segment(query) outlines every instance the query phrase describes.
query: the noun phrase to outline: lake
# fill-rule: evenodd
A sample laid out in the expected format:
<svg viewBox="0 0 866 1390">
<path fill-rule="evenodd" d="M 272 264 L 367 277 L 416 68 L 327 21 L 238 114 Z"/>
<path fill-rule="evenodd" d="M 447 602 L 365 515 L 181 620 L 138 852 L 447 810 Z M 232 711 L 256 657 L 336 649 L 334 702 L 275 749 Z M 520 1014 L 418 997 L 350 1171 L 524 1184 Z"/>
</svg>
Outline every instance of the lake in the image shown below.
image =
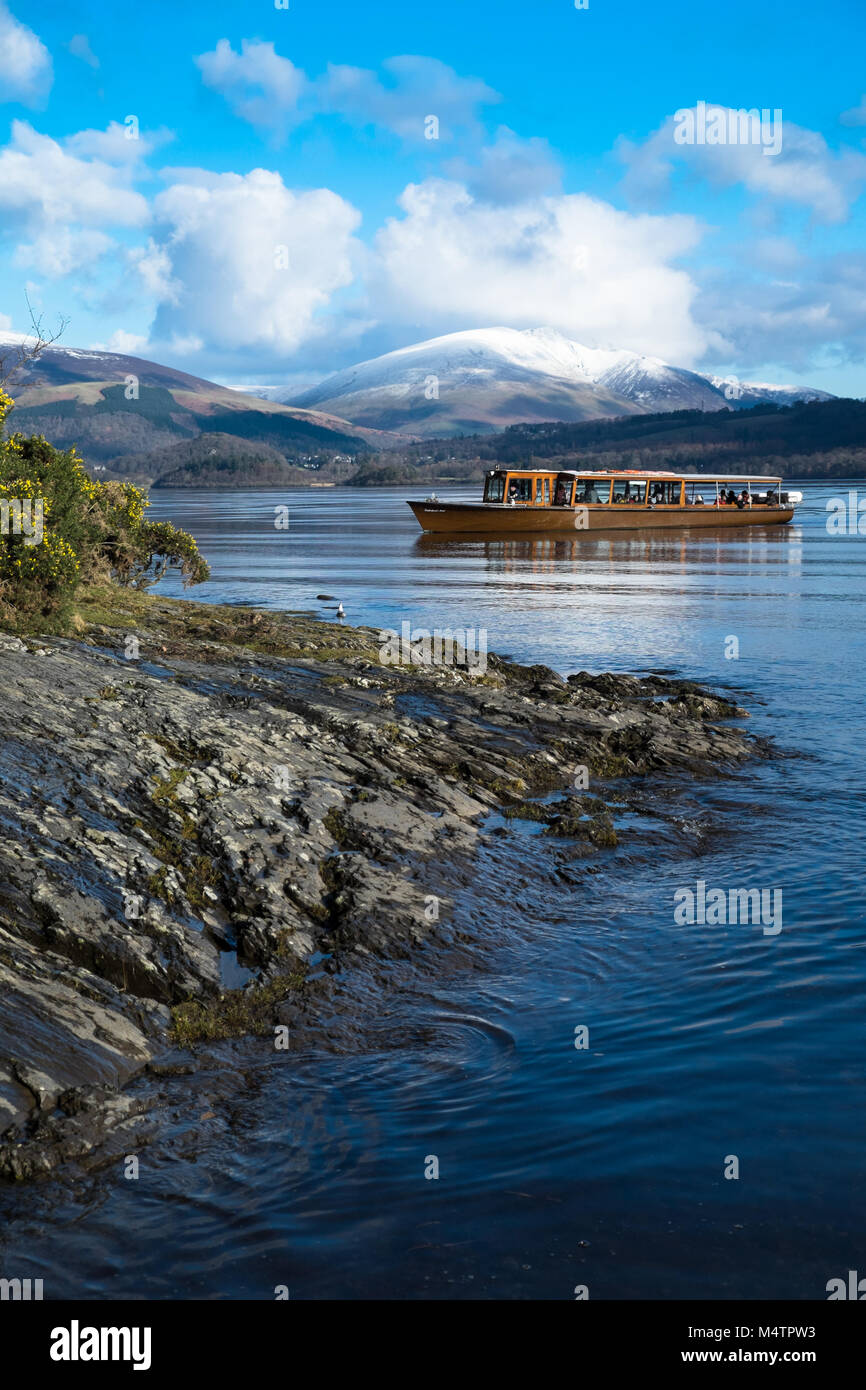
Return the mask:
<svg viewBox="0 0 866 1390">
<path fill-rule="evenodd" d="M 23 1277 L 44 1277 L 53 1297 L 271 1298 L 280 1284 L 295 1298 L 564 1298 L 584 1284 L 593 1298 L 824 1299 L 827 1280 L 864 1267 L 864 852 L 863 691 L 866 684 L 866 536 L 828 534 L 826 503 L 857 484 L 800 484 L 807 497 L 791 526 L 724 533 L 442 542 L 422 537 L 404 499 L 423 490 L 154 491 L 151 515 L 192 531 L 212 568 L 212 579 L 188 598 L 315 612 L 383 629 L 471 627 L 486 631 L 489 650 L 559 669 L 674 673 L 737 692 L 754 732 L 770 737 L 785 755 L 711 782 L 679 780 L 664 791 L 669 819 L 624 816 L 619 846 L 594 856 L 590 873 L 553 873 L 537 835 L 491 836 L 478 855 L 474 889 L 455 898 L 454 917 L 467 933 L 467 951 L 420 984 L 401 985 L 359 1055 L 298 1054 L 290 1068 L 249 1045 L 245 1102 L 212 1122 L 199 1086 L 176 1125 L 187 1139 L 146 1150 L 137 1184 L 116 1173 L 3 1197 L 2 1261 Z M 700 881 L 722 888 L 781 888 L 784 924 L 776 935 L 750 925 L 677 925 L 673 894 Z M 275 507 L 288 506 L 288 530 L 275 528 Z M 439 1158 L 439 1180 L 423 1176 L 429 1155 Z M 578 1027 L 588 1028 L 589 1047 L 574 1046 Z M 183 593 L 171 578 L 160 591 Z"/>
</svg>

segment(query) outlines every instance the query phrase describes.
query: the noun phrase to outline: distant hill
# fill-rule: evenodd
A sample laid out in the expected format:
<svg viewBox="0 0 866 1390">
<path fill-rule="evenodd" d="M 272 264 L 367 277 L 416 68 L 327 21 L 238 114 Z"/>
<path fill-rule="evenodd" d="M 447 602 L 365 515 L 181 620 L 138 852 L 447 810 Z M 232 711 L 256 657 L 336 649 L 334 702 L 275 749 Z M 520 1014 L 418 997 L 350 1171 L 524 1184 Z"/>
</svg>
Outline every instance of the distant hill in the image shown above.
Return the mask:
<svg viewBox="0 0 866 1390">
<path fill-rule="evenodd" d="M 301 407 L 329 410 L 360 425 L 436 438 L 496 431 L 518 422 L 579 421 L 689 409 L 716 411 L 725 407 L 734 410 L 765 402 L 781 404 L 804 399 L 833 399 L 826 393 L 814 389 L 741 382 L 708 376 L 630 351 L 589 348 L 548 327 L 522 331 L 499 327 L 454 333 L 408 346 L 343 370 L 300 394 L 282 393 L 277 398 Z"/>
<path fill-rule="evenodd" d="M 666 469 L 700 472 L 734 472 L 781 473 L 788 477 L 866 477 L 866 401 L 840 398 L 785 406 L 765 403 L 743 410 L 665 412 L 600 421 L 514 425 L 499 434 L 416 443 L 361 461 L 355 481 L 372 486 L 379 473 L 390 483 L 447 478 L 477 478 L 480 472 L 497 464 L 556 467 Z"/>
<path fill-rule="evenodd" d="M 866 445 L 866 402 L 844 398 L 834 398 L 824 401 L 802 402 L 786 406 L 764 403 L 736 411 L 683 411 L 577 424 L 518 425 L 505 431 L 495 453 L 505 461 L 530 454 L 540 458 L 558 458 L 582 454 L 587 451 L 621 453 L 635 451 L 693 459 L 695 468 L 701 460 L 716 468 L 717 460 L 734 453 L 742 459 L 820 455 L 835 451 L 862 450 Z"/>
<path fill-rule="evenodd" d="M 373 429 L 325 411 L 254 397 L 140 358 L 53 346 L 11 383 L 17 406 L 10 419 L 11 429 L 42 434 L 62 448 L 75 444 L 88 464 L 101 475 L 161 486 L 228 487 L 305 485 L 311 478 L 362 485 L 478 478 L 491 464 L 553 461 L 562 466 L 672 468 L 700 471 L 779 471 L 789 476 L 866 477 L 866 403 L 834 398 L 782 405 L 769 398 L 735 410 L 707 379 L 642 358 L 630 364 L 622 354 L 600 374 L 621 393 L 628 384 L 645 402 L 612 416 L 613 396 L 606 387 L 595 392 L 592 419 L 523 420 L 493 434 L 488 425 L 473 435 L 428 438 Z M 557 335 L 515 333 L 524 354 L 547 361 L 561 355 L 560 370 L 584 350 Z M 690 390 L 689 377 L 698 379 L 699 408 L 672 409 L 677 392 Z M 646 409 L 647 373 L 666 403 L 660 411 Z M 484 369 L 475 358 L 476 388 L 484 396 Z M 18 342 L 0 334 L 0 359 Z M 762 386 L 750 390 L 786 395 L 789 388 Z M 599 370 L 605 354 L 598 354 L 583 366 Z M 512 382 L 511 406 L 519 406 L 521 393 Z M 454 371 L 470 370 L 461 356 Z M 135 392 L 127 391 L 129 377 L 137 383 Z"/>
<path fill-rule="evenodd" d="M 154 488 L 179 487 L 211 488 L 293 486 L 306 486 L 320 473 L 289 463 L 281 452 L 267 444 L 220 433 L 204 433 L 192 439 L 184 440 L 148 454 L 127 456 L 117 465 L 132 480 L 152 477 Z M 357 469 L 356 460 L 347 460 L 343 471 L 348 476 Z"/>
<path fill-rule="evenodd" d="M 288 463 L 317 467 L 386 448 L 397 440 L 385 433 L 357 426 L 325 412 L 306 410 L 260 399 L 140 358 L 52 345 L 15 377 L 9 386 L 17 405 L 10 419 L 10 429 L 43 435 L 62 448 L 75 444 L 87 463 L 109 476 L 135 476 L 145 480 L 157 478 L 163 451 L 206 433 L 219 438 L 209 446 L 223 449 L 222 439 L 233 437 L 273 449 Z M 0 334 L 0 358 L 13 355 L 19 339 Z"/>
</svg>

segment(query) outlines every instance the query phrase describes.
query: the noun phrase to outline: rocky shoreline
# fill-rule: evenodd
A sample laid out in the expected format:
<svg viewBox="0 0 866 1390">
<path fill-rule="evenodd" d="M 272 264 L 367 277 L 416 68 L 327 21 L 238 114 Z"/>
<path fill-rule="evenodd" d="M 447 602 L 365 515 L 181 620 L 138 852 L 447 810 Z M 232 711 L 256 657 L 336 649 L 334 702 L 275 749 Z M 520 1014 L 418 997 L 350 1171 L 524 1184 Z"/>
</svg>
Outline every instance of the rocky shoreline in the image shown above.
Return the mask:
<svg viewBox="0 0 866 1390">
<path fill-rule="evenodd" d="M 601 856 L 616 840 L 612 785 L 662 772 L 706 777 L 771 753 L 766 743 L 723 721 L 746 716 L 735 704 L 685 681 L 578 673 L 565 680 L 544 666 L 523 667 L 491 655 L 483 676 L 457 665 L 434 667 L 381 664 L 378 632 L 314 620 L 103 592 L 94 597 L 77 638 L 0 638 L 0 1179 L 20 1182 L 66 1166 L 92 1167 L 139 1149 L 159 1123 L 159 1080 L 192 1072 L 201 1053 L 235 1037 L 314 1039 L 322 1011 L 335 1012 L 357 968 L 374 977 L 386 962 L 452 943 L 448 903 L 435 895 L 431 867 L 460 856 L 470 860 L 491 814 L 532 821 L 582 856 Z"/>
</svg>

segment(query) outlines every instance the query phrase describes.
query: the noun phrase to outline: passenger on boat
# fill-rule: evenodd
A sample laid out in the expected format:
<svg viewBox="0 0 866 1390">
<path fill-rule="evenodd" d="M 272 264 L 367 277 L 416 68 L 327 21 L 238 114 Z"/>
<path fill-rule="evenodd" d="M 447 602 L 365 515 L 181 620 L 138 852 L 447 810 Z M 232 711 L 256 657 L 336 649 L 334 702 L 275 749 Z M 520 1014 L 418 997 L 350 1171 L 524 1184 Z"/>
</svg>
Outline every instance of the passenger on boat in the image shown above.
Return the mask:
<svg viewBox="0 0 866 1390">
<path fill-rule="evenodd" d="M 589 504 L 593 503 L 598 504 L 601 500 L 598 493 L 596 483 L 592 480 L 588 480 L 578 484 L 575 499 L 578 504 Z"/>
<path fill-rule="evenodd" d="M 727 496 L 727 505 L 737 505 L 737 497 L 733 489 L 728 489 Z"/>
<path fill-rule="evenodd" d="M 749 495 L 748 491 L 745 487 L 737 499 L 736 497 L 736 504 L 738 508 L 742 509 L 749 504 Z"/>
</svg>

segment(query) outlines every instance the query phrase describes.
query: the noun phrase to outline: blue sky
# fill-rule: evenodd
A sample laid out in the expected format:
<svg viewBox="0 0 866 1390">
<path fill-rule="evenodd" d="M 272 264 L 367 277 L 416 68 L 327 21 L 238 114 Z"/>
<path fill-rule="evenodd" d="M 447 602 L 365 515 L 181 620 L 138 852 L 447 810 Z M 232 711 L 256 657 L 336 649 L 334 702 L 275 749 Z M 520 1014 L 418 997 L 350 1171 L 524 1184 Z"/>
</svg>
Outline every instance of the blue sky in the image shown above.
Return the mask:
<svg viewBox="0 0 866 1390">
<path fill-rule="evenodd" d="M 630 348 L 703 370 L 866 395 L 866 10 L 856 0 L 832 0 L 818 8 L 777 3 L 676 7 L 616 0 L 474 3 L 440 0 L 434 5 L 289 2 L 127 5 L 0 2 L 0 329 L 27 328 L 27 294 L 48 325 L 66 317 L 65 344 L 137 352 L 222 381 L 302 384 L 352 362 L 435 334 L 498 324 L 522 328 L 549 324 L 586 345 Z M 740 108 L 781 112 L 779 151 L 767 154 L 771 129 L 714 143 L 678 143 L 677 127 L 700 101 L 721 115 Z"/>
</svg>

